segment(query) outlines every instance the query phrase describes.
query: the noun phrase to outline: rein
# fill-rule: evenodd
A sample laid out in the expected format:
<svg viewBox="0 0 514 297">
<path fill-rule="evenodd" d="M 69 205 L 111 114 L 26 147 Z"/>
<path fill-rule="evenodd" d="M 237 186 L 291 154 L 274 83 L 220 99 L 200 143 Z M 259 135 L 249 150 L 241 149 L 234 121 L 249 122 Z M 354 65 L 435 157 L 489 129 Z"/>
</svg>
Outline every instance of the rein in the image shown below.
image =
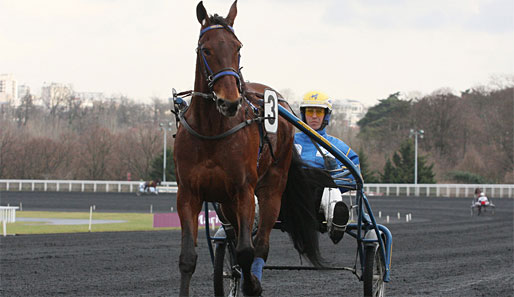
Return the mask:
<svg viewBox="0 0 514 297">
<path fill-rule="evenodd" d="M 187 103 L 179 96 L 198 96 L 202 97 L 206 99 L 214 99 L 212 95 L 199 92 L 195 92 L 191 90 L 178 93 L 173 92 L 174 109 L 173 113 L 175 114 L 177 127 L 178 129 L 178 122 L 180 122 L 189 133 L 201 139 L 206 140 L 216 140 L 224 138 L 235 133 L 245 127 L 255 122 L 261 124 L 265 120 L 271 118 L 262 116 L 249 119 L 245 120 L 237 125 L 233 127 L 228 130 L 217 135 L 210 136 L 201 134 L 194 130 L 188 123 L 184 115 L 187 108 Z M 244 96 L 245 100 L 252 109 L 254 114 L 256 115 L 259 113 L 259 109 L 256 107 Z"/>
</svg>

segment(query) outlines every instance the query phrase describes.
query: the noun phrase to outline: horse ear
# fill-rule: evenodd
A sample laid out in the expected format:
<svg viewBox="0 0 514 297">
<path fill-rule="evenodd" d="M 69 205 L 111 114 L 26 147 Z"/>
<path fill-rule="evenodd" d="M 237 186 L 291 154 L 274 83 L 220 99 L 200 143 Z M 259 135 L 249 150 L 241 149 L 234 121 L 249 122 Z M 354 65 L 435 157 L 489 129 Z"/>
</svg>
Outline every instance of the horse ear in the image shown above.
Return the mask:
<svg viewBox="0 0 514 297">
<path fill-rule="evenodd" d="M 197 16 L 197 18 L 201 25 L 203 26 L 207 25 L 208 21 L 208 15 L 206 10 L 204 6 L 203 5 L 203 1 L 200 1 L 197 6 L 196 10 Z"/>
<path fill-rule="evenodd" d="M 235 18 L 237 14 L 237 0 L 235 0 L 230 9 L 228 14 L 226 18 L 227 22 L 230 26 L 233 26 Z"/>
</svg>

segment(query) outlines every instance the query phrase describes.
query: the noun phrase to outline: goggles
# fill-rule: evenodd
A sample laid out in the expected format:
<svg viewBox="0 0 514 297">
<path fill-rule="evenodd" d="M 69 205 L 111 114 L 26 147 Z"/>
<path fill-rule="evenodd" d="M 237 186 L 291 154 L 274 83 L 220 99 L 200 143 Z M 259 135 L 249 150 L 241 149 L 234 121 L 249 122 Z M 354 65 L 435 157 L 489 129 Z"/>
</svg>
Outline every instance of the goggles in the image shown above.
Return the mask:
<svg viewBox="0 0 514 297">
<path fill-rule="evenodd" d="M 312 108 L 306 108 L 305 111 L 305 115 L 311 117 L 315 114 L 319 117 L 324 116 L 325 112 L 324 108 L 316 108 L 310 107 Z"/>
</svg>

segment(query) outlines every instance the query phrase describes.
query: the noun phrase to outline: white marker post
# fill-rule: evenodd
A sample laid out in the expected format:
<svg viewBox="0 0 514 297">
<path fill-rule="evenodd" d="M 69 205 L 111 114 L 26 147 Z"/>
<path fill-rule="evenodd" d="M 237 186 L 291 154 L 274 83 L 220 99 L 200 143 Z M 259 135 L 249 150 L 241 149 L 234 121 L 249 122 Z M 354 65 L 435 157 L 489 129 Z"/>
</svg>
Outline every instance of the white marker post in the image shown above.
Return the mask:
<svg viewBox="0 0 514 297">
<path fill-rule="evenodd" d="M 90 210 L 89 225 L 89 232 L 91 232 L 92 220 L 92 218 L 93 206 L 90 206 Z"/>
<path fill-rule="evenodd" d="M 153 204 L 151 204 L 150 207 L 150 213 L 153 213 Z"/>
<path fill-rule="evenodd" d="M 389 223 L 389 215 L 387 215 L 386 218 L 386 222 Z"/>
<path fill-rule="evenodd" d="M 398 212 L 397 215 L 398 220 L 400 220 L 401 219 L 400 212 Z"/>
<path fill-rule="evenodd" d="M 381 218 L 381 211 L 379 211 L 378 214 L 379 218 Z"/>
</svg>

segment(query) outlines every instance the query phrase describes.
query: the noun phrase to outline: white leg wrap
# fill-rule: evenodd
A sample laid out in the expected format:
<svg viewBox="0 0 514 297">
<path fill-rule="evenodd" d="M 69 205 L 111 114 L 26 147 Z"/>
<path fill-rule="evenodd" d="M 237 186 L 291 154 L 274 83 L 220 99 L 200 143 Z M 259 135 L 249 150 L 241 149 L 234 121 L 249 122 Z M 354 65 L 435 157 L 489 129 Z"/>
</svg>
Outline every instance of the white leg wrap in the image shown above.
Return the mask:
<svg viewBox="0 0 514 297">
<path fill-rule="evenodd" d="M 329 227 L 332 225 L 333 211 L 335 205 L 338 201 L 342 201 L 342 196 L 340 190 L 337 188 L 325 188 L 323 192 L 323 195 L 321 201 L 320 208 L 324 211 L 325 217 L 327 221 L 327 226 Z"/>
</svg>

